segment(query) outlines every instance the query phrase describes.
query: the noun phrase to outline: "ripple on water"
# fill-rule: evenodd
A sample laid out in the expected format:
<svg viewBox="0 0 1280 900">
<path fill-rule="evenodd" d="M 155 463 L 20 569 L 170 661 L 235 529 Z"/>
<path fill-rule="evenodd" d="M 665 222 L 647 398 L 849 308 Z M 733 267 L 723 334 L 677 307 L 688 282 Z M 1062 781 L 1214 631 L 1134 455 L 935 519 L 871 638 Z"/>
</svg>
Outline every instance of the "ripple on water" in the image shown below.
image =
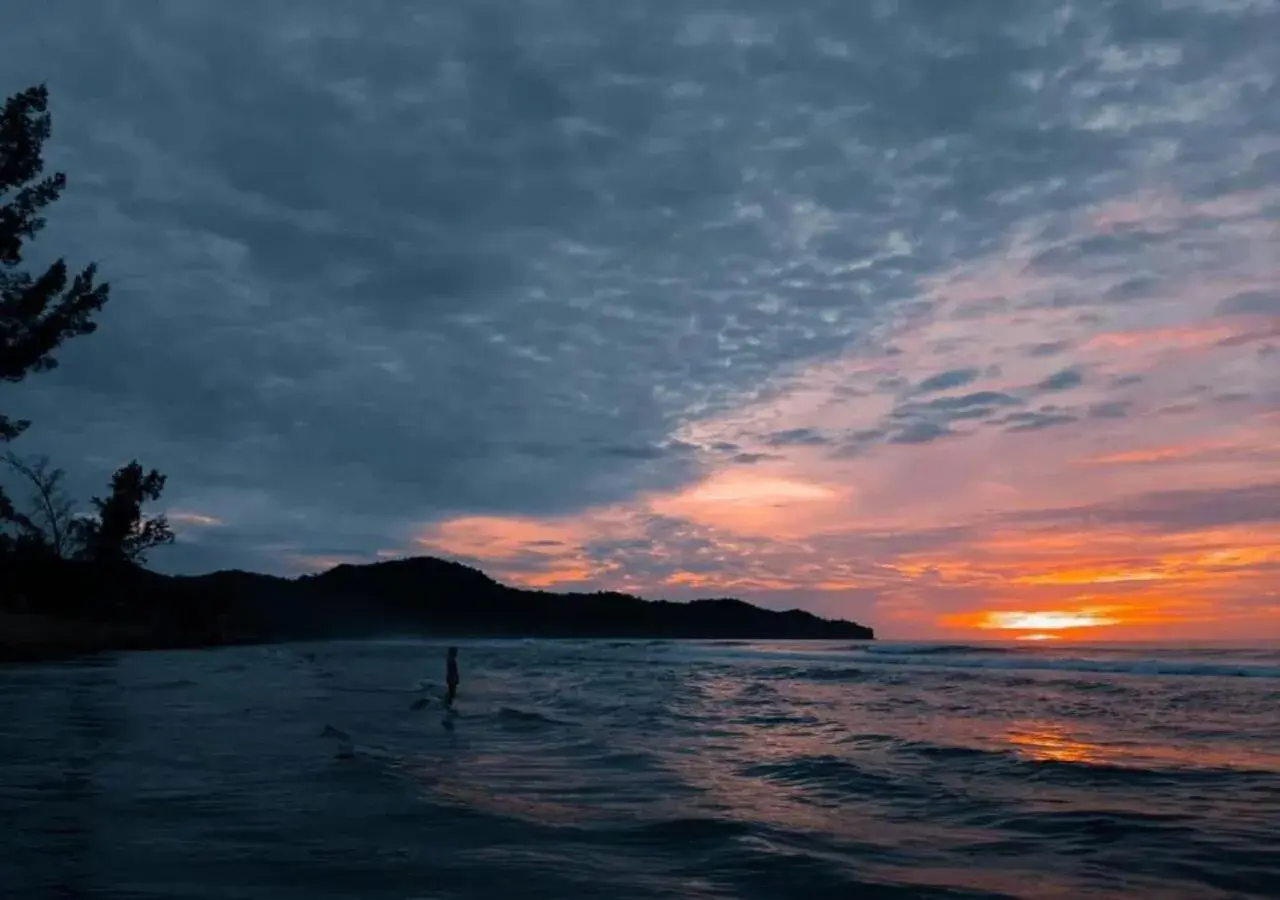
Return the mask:
<svg viewBox="0 0 1280 900">
<path fill-rule="evenodd" d="M 1214 678 L 1181 657 L 1161 657 L 1200 674 L 1141 673 L 1143 662 L 1111 652 L 1104 671 L 1056 670 L 1040 651 L 981 652 L 1002 667 L 972 667 L 963 648 L 908 649 L 929 666 L 905 665 L 902 650 L 819 645 L 812 649 L 746 644 L 462 643 L 464 682 L 456 719 L 408 706 L 417 685 L 439 673 L 443 644 L 402 642 L 319 645 L 269 654 L 246 650 L 126 657 L 93 668 L 53 667 L 0 673 L 0 830 L 0 868 L 21 890 L 149 897 L 509 896 L 712 897 L 1227 897 L 1263 896 L 1280 877 L 1273 851 L 1275 822 L 1280 820 L 1280 725 L 1262 703 L 1278 690 L 1264 678 Z M 1212 664 L 1224 670 L 1270 662 L 1215 653 Z"/>
</svg>

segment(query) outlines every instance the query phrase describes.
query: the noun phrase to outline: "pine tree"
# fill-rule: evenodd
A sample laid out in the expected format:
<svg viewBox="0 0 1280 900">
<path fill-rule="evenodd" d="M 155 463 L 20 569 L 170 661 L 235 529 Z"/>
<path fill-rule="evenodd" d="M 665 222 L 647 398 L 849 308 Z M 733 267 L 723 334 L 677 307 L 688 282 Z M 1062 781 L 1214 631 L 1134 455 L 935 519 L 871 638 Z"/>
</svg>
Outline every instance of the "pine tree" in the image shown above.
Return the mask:
<svg viewBox="0 0 1280 900">
<path fill-rule="evenodd" d="M 43 145 L 52 132 L 47 89 L 41 84 L 9 97 L 0 113 L 0 381 L 20 382 L 30 373 L 52 369 L 58 364 L 52 352 L 68 338 L 91 333 L 97 327 L 92 317 L 108 301 L 109 285 L 96 283 L 96 267 L 90 264 L 72 278 L 61 257 L 37 276 L 21 269 L 25 246 L 46 225 L 42 212 L 59 197 L 67 182 L 62 172 L 44 176 Z M 11 419 L 0 412 L 0 442 L 13 441 L 30 423 Z M 0 490 L 0 521 L 14 509 Z"/>
</svg>

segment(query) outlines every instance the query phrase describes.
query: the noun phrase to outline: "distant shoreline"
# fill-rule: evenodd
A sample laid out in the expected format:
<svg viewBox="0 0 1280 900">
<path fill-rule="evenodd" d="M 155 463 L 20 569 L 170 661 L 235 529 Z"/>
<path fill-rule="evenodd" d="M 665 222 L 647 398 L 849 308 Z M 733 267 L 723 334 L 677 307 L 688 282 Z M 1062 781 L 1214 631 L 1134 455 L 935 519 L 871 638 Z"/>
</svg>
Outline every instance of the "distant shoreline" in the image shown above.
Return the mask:
<svg viewBox="0 0 1280 900">
<path fill-rule="evenodd" d="M 214 641 L 195 641 L 167 638 L 140 627 L 25 613 L 0 612 L 0 666 L 68 662 L 121 653 L 158 652 L 180 650 L 207 650 L 245 646 L 283 646 L 291 644 L 397 639 L 410 640 L 492 640 L 501 641 L 544 640 L 578 640 L 620 642 L 747 641 L 791 640 L 774 636 L 675 636 L 655 634 L 578 633 L 452 632 L 418 633 L 395 632 L 341 635 L 264 637 L 236 636 Z M 821 640 L 816 637 L 798 640 Z"/>
<path fill-rule="evenodd" d="M 199 642 L 163 637 L 145 626 L 75 617 L 65 617 L 34 613 L 17 613 L 0 611 L 0 665 L 68 661 L 109 653 L 183 649 L 202 649 L 265 642 L 241 639 L 218 642 Z"/>
<path fill-rule="evenodd" d="M 461 563 L 426 556 L 362 565 L 341 565 L 320 574 L 291 579 L 242 571 L 223 571 L 200 576 L 168 576 L 131 566 L 107 566 L 40 558 L 0 568 L 0 662 L 56 660 L 114 651 L 211 648 L 221 646 L 402 635 L 510 638 L 637 640 L 874 640 L 874 630 L 854 622 L 826 619 L 798 609 L 781 611 L 762 608 L 731 597 L 676 602 L 646 599 L 616 592 L 558 593 L 509 587 Z"/>
</svg>

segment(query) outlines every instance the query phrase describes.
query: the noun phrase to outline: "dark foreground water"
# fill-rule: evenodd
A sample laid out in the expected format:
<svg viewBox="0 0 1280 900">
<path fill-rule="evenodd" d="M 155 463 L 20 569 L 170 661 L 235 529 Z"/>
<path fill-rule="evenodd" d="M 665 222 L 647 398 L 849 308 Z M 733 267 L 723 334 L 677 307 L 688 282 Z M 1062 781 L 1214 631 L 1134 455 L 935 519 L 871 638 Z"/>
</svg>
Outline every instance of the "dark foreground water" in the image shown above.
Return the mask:
<svg viewBox="0 0 1280 900">
<path fill-rule="evenodd" d="M 448 721 L 435 703 L 414 710 L 419 681 L 439 679 L 444 659 L 440 645 L 393 641 L 138 655 L 75 665 L 0 669 L 0 896 L 126 898 L 544 898 L 1142 897 L 1280 897 L 1280 652 L 812 645 L 805 646 L 586 642 L 463 643 L 460 715 Z"/>
</svg>

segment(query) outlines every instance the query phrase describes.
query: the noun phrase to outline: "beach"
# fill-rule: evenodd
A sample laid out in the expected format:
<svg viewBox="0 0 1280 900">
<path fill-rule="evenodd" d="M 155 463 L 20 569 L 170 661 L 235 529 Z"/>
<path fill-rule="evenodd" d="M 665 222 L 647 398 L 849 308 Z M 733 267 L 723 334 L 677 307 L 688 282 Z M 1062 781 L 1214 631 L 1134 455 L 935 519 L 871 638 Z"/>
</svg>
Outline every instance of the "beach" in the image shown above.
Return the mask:
<svg viewBox="0 0 1280 900">
<path fill-rule="evenodd" d="M 17 897 L 174 898 L 517 898 L 1124 897 L 1275 897 L 1280 881 L 1273 831 L 1280 811 L 1280 648 L 800 643 L 461 640 L 457 715 L 440 709 L 445 644 L 409 639 L 137 653 L 0 669 L 0 894 Z"/>
</svg>

